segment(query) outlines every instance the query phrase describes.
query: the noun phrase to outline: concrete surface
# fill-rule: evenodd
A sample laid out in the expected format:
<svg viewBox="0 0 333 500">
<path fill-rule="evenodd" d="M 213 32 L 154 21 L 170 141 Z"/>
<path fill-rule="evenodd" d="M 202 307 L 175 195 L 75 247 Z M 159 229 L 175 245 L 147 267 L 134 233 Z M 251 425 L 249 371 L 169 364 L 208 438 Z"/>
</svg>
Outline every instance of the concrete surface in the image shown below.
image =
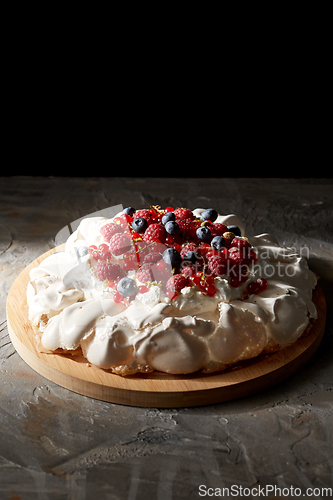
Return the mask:
<svg viewBox="0 0 333 500">
<path fill-rule="evenodd" d="M 333 390 L 333 179 L 194 179 L 64 178 L 0 177 L 0 499 L 28 500 L 33 499 L 108 499 L 156 499 L 161 500 L 206 498 L 224 493 L 224 497 L 268 498 L 306 495 L 307 488 L 315 488 L 312 498 L 327 498 L 332 492 L 321 488 L 333 488 L 333 439 L 332 410 Z M 271 232 L 285 245 L 309 248 L 311 268 L 320 275 L 328 305 L 327 328 L 322 344 L 309 364 L 289 379 L 259 394 L 233 402 L 197 408 L 170 409 L 138 408 L 110 404 L 75 394 L 48 381 L 30 369 L 14 350 L 7 333 L 5 308 L 7 294 L 17 275 L 34 259 L 54 246 L 54 237 L 61 228 L 77 218 L 119 203 L 138 208 L 156 204 L 163 206 L 214 207 L 221 213 L 237 213 L 245 222 L 248 234 Z"/>
</svg>

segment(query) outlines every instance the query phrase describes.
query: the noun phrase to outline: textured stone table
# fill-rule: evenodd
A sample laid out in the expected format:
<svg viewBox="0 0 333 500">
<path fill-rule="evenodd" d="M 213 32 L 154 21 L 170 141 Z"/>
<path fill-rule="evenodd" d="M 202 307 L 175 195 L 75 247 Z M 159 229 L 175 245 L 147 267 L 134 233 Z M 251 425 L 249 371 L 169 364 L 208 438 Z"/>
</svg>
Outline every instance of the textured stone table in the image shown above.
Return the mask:
<svg viewBox="0 0 333 500">
<path fill-rule="evenodd" d="M 315 488 L 316 498 L 327 498 L 320 488 L 333 488 L 333 390 L 333 181 L 329 179 L 195 179 L 60 178 L 9 177 L 0 179 L 0 491 L 0 499 L 138 499 L 193 499 L 220 492 L 214 488 L 230 488 L 230 492 L 247 494 L 251 491 L 239 488 L 279 487 L 265 498 L 303 492 L 308 488 Z M 320 275 L 328 305 L 327 328 L 321 347 L 307 366 L 286 381 L 259 394 L 232 402 L 207 407 L 159 410 L 114 405 L 75 394 L 48 381 L 29 368 L 14 350 L 7 333 L 5 306 L 8 292 L 17 275 L 33 260 L 53 246 L 56 233 L 74 219 L 117 204 L 139 208 L 155 204 L 163 206 L 214 207 L 221 213 L 237 213 L 245 222 L 248 234 L 271 232 L 285 245 L 309 248 L 311 268 Z"/>
</svg>

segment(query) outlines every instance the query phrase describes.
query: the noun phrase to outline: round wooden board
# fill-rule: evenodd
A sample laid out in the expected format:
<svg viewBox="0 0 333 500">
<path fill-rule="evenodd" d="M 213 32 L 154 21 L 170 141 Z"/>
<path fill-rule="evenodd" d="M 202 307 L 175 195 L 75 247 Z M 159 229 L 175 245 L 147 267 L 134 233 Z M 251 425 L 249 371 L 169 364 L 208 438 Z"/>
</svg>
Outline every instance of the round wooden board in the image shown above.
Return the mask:
<svg viewBox="0 0 333 500">
<path fill-rule="evenodd" d="M 276 353 L 263 355 L 252 360 L 246 361 L 230 370 L 213 374 L 170 375 L 158 372 L 123 377 L 90 365 L 83 358 L 66 355 L 41 353 L 37 351 L 34 332 L 29 322 L 27 313 L 26 292 L 30 269 L 37 266 L 47 257 L 56 251 L 64 249 L 62 245 L 40 256 L 22 271 L 13 284 L 9 293 L 7 303 L 7 317 L 9 334 L 14 347 L 26 363 L 43 376 L 59 385 L 83 395 L 114 403 L 134 406 L 168 408 L 205 405 L 228 401 L 249 395 L 271 386 L 293 374 L 311 358 L 317 349 L 322 339 L 325 327 L 326 313 L 326 302 L 321 287 L 317 285 L 313 298 L 318 311 L 318 318 L 313 324 L 309 333 L 301 338 L 294 344 Z"/>
</svg>

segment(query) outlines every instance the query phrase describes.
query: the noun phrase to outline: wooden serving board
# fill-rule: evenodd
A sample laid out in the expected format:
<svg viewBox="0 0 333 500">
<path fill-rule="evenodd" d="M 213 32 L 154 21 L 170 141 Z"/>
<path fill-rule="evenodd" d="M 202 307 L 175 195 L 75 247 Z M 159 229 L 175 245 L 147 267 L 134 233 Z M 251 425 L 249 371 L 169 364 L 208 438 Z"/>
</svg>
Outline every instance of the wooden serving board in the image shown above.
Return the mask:
<svg viewBox="0 0 333 500">
<path fill-rule="evenodd" d="M 262 355 L 252 360 L 246 361 L 230 370 L 213 374 L 170 375 L 158 372 L 123 377 L 90 365 L 84 358 L 66 355 L 41 353 L 37 351 L 34 332 L 28 320 L 28 310 L 26 300 L 26 292 L 30 269 L 37 266 L 47 257 L 56 251 L 62 250 L 64 246 L 59 246 L 40 256 L 21 272 L 12 286 L 7 301 L 7 315 L 9 335 L 15 348 L 25 362 L 41 375 L 57 384 L 80 394 L 110 402 L 135 406 L 169 408 L 205 405 L 228 401 L 249 395 L 276 384 L 294 373 L 312 357 L 321 342 L 324 332 L 326 316 L 326 302 L 321 287 L 317 285 L 313 298 L 318 311 L 318 318 L 307 335 L 302 337 L 293 345 L 273 354 Z"/>
</svg>

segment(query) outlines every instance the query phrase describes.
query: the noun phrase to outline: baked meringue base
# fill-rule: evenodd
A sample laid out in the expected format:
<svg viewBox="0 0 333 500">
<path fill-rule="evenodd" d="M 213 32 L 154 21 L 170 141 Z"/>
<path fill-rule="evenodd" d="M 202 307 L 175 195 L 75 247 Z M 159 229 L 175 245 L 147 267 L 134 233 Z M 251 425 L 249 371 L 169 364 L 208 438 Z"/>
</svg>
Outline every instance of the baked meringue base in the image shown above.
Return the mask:
<svg viewBox="0 0 333 500">
<path fill-rule="evenodd" d="M 171 300 L 165 296 L 159 286 L 152 284 L 148 292 L 138 294 L 128 307 L 114 302 L 113 291 L 95 277 L 92 259 L 87 255 L 78 259 L 75 247 L 95 243 L 101 226 L 109 221 L 103 218 L 84 219 L 76 232 L 71 235 L 64 252 L 58 252 L 45 259 L 40 266 L 31 270 L 27 294 L 29 317 L 37 332 L 40 350 L 46 352 L 82 355 L 91 364 L 124 376 L 155 371 L 177 375 L 198 372 L 210 373 L 223 370 L 264 353 L 273 352 L 290 345 L 303 335 L 311 325 L 310 321 L 318 316 L 311 294 L 317 282 L 316 276 L 308 268 L 307 262 L 293 250 L 279 246 L 273 235 L 263 234 L 248 239 L 258 253 L 258 260 L 249 272 L 249 281 L 261 277 L 267 279 L 268 288 L 259 294 L 244 295 L 248 281 L 235 289 L 222 277 L 214 280 L 218 291 L 214 297 L 208 297 L 193 287 L 185 287 L 176 299 Z M 229 216 L 220 216 L 221 223 Z M 233 221 L 240 226 L 240 222 L 233 216 Z"/>
</svg>

